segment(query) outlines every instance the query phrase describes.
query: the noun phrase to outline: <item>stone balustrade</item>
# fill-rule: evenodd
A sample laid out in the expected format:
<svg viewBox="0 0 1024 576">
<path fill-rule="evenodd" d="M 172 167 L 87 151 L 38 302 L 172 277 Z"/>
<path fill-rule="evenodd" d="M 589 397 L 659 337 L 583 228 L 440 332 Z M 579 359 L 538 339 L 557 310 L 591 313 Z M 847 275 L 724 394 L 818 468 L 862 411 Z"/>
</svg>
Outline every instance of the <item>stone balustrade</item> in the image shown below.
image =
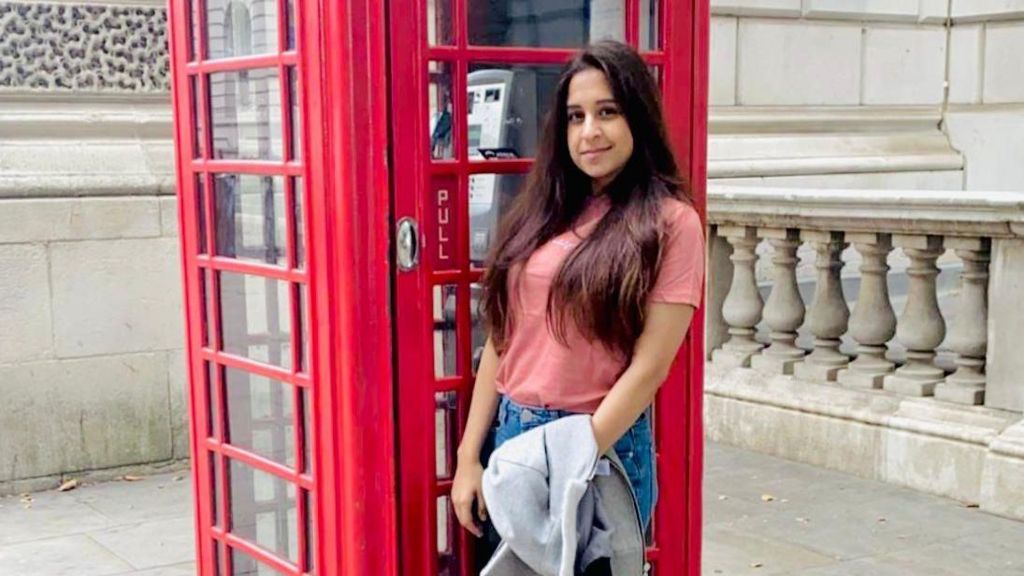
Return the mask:
<svg viewBox="0 0 1024 576">
<path fill-rule="evenodd" d="M 750 368 L 767 375 L 791 375 L 795 381 L 826 382 L 849 388 L 880 389 L 902 397 L 932 397 L 947 402 L 1024 412 L 1024 362 L 1018 348 L 1024 333 L 1024 217 L 1024 193 L 947 192 L 868 190 L 825 190 L 711 186 L 708 197 L 711 255 L 710 263 L 708 348 L 712 364 L 724 368 Z M 940 257 L 958 277 L 952 306 L 940 309 L 937 288 Z M 798 278 L 798 251 L 813 257 L 813 277 Z M 892 293 L 890 263 L 902 262 L 900 294 Z M 845 279 L 853 279 L 858 290 L 854 301 L 844 294 Z M 758 262 L 769 270 L 770 281 L 758 283 Z M 806 303 L 799 288 L 813 281 L 813 294 Z M 952 363 L 936 363 L 939 347 L 952 357 Z M 810 345 L 796 345 L 801 329 Z M 905 302 L 897 314 L 892 303 L 897 298 Z"/>
</svg>

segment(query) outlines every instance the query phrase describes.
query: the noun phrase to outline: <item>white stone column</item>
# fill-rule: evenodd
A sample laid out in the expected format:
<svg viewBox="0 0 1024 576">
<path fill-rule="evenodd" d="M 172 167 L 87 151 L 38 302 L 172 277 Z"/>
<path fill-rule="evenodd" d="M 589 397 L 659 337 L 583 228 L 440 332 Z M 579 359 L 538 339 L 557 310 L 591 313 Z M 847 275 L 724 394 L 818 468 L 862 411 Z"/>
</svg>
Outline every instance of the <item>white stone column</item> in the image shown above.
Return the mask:
<svg viewBox="0 0 1024 576">
<path fill-rule="evenodd" d="M 713 352 L 721 347 L 728 340 L 728 325 L 722 314 L 725 299 L 729 291 L 733 275 L 733 264 L 730 260 L 732 249 L 727 240 L 719 234 L 717 225 L 712 225 L 709 231 L 708 254 L 708 264 L 706 288 L 707 292 L 705 330 L 706 360 L 711 360 Z"/>
<path fill-rule="evenodd" d="M 986 359 L 988 307 L 987 295 L 989 275 L 988 270 L 991 252 L 991 241 L 986 238 L 946 238 L 945 247 L 954 249 L 963 262 L 960 289 L 959 306 L 950 331 L 949 347 L 958 354 L 956 372 L 937 385 L 935 391 L 936 398 L 952 402 L 971 405 L 981 405 L 984 401 L 986 377 L 984 372 Z"/>
<path fill-rule="evenodd" d="M 904 235 L 894 235 L 894 244 L 902 248 L 911 261 L 907 271 L 909 278 L 908 296 L 906 306 L 898 321 L 897 339 L 907 350 L 907 362 L 884 380 L 884 389 L 911 396 L 932 396 L 937 383 L 943 379 L 945 373 L 934 365 L 935 349 L 943 341 L 946 331 L 945 323 L 938 306 L 936 290 L 936 278 L 939 272 L 935 261 L 943 253 L 942 238 L 938 236 Z"/>
<path fill-rule="evenodd" d="M 805 307 L 799 292 L 796 274 L 797 259 L 796 252 L 800 245 L 799 230 L 791 229 L 766 228 L 758 231 L 761 238 L 766 238 L 773 247 L 773 282 L 770 295 L 765 305 L 763 316 L 765 321 L 771 330 L 771 345 L 760 354 L 751 358 L 751 367 L 766 374 L 792 374 L 793 365 L 804 357 L 805 352 L 796 346 L 797 331 L 804 321 Z"/>
<path fill-rule="evenodd" d="M 755 327 L 760 320 L 763 307 L 763 301 L 758 290 L 755 273 L 757 237 L 755 228 L 743 226 L 719 226 L 718 234 L 726 238 L 733 248 L 733 254 L 729 257 L 733 264 L 733 276 L 729 291 L 724 301 L 722 311 L 723 317 L 728 325 L 729 339 L 721 349 L 714 351 L 712 358 L 714 363 L 727 367 L 749 367 L 751 357 L 760 351 L 763 345 L 755 340 Z"/>
<path fill-rule="evenodd" d="M 843 294 L 840 275 L 843 265 L 841 254 L 847 245 L 842 232 L 829 232 L 805 230 L 800 233 L 802 239 L 811 243 L 817 254 L 816 263 L 817 275 L 814 299 L 809 311 L 808 326 L 815 338 L 814 350 L 803 362 L 794 366 L 794 377 L 810 381 L 834 381 L 838 372 L 849 363 L 849 358 L 839 352 L 840 338 L 847 330 L 849 310 Z"/>
<path fill-rule="evenodd" d="M 884 377 L 892 372 L 896 365 L 886 359 L 887 345 L 896 332 L 896 317 L 890 301 L 887 278 L 889 268 L 887 261 L 892 248 L 891 234 L 874 233 L 848 233 L 845 238 L 853 243 L 862 258 L 860 290 L 850 322 L 850 334 L 858 344 L 858 356 L 848 367 L 837 374 L 837 381 L 844 386 L 875 389 L 882 387 Z"/>
</svg>

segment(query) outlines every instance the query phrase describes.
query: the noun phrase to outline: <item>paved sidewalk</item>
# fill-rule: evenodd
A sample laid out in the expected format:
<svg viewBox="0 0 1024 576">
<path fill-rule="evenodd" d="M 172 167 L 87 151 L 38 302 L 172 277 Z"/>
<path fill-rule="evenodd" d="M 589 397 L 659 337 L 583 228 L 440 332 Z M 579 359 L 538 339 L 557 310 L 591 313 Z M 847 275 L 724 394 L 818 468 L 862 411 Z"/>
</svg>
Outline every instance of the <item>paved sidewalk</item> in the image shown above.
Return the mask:
<svg viewBox="0 0 1024 576">
<path fill-rule="evenodd" d="M 1024 523 L 998 518 L 951 501 L 714 444 L 709 449 L 705 498 L 705 575 L 894 576 L 1024 576 Z M 182 473 L 149 477 L 137 482 L 117 482 L 81 487 L 65 493 L 54 492 L 31 494 L 31 502 L 21 497 L 0 498 L 0 576 L 184 576 L 194 574 L 190 476 Z"/>
</svg>

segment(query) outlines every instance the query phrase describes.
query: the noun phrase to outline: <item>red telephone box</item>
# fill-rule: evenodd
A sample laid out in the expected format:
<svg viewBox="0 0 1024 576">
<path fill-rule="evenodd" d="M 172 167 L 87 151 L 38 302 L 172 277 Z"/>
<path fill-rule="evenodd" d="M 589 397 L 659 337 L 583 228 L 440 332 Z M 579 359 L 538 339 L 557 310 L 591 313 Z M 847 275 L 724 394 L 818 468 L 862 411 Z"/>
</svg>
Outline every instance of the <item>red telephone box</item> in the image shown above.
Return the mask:
<svg viewBox="0 0 1024 576">
<path fill-rule="evenodd" d="M 559 67 L 579 47 L 596 37 L 618 37 L 639 49 L 661 82 L 673 142 L 703 212 L 705 183 L 708 0 L 174 0 L 170 12 L 173 90 L 188 361 L 198 565 L 202 576 L 255 574 L 316 575 L 470 576 L 474 570 L 474 539 L 457 526 L 448 501 L 455 448 L 468 407 L 476 355 L 484 339 L 474 310 L 482 264 L 498 217 L 532 161 L 540 118 L 547 108 Z M 675 368 L 658 396 L 655 413 L 660 494 L 648 550 L 653 575 L 699 575 L 702 449 L 701 404 L 703 317 L 699 310 Z"/>
</svg>

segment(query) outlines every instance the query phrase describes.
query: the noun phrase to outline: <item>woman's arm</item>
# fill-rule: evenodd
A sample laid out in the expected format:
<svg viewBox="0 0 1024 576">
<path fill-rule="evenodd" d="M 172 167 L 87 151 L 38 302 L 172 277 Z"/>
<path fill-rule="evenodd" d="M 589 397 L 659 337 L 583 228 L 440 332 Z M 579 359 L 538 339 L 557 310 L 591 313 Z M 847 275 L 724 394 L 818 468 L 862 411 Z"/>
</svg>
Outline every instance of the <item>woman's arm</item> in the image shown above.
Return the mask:
<svg viewBox="0 0 1024 576">
<path fill-rule="evenodd" d="M 495 417 L 498 404 L 498 394 L 495 384 L 498 363 L 499 359 L 490 337 L 488 337 L 484 349 L 475 380 L 468 418 L 458 450 L 457 456 L 460 463 L 467 461 L 479 460 L 481 449 Z"/>
<path fill-rule="evenodd" d="M 642 333 L 636 344 L 630 364 L 594 413 L 592 421 L 600 455 L 604 453 L 619 440 L 654 399 L 657 391 L 668 375 L 679 348 L 689 328 L 695 308 L 691 305 L 658 302 L 650 304 Z"/>
<path fill-rule="evenodd" d="M 461 525 L 479 538 L 482 534 L 482 529 L 475 521 L 472 512 L 475 503 L 479 519 L 484 520 L 488 519 L 482 489 L 482 478 L 483 468 L 480 462 L 481 449 L 495 416 L 498 403 L 498 394 L 495 384 L 495 378 L 499 359 L 492 342 L 488 337 L 477 373 L 467 421 L 457 453 L 457 465 L 451 493 L 453 508 Z"/>
</svg>

